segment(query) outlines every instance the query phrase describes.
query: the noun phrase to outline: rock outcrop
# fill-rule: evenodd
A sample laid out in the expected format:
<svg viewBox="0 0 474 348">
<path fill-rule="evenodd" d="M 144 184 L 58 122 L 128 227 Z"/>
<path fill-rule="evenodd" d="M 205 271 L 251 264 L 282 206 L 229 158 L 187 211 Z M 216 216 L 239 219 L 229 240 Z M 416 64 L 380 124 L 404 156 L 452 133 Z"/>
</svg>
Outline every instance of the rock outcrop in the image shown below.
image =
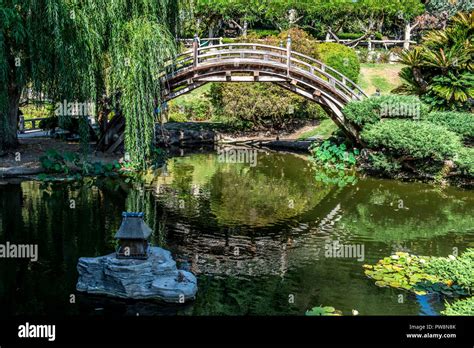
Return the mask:
<svg viewBox="0 0 474 348">
<path fill-rule="evenodd" d="M 117 259 L 115 253 L 104 256 L 92 258 L 80 258 L 77 266 L 79 277 L 76 289 L 82 292 L 107 295 L 121 298 L 142 299 L 158 299 L 166 302 L 181 303 L 194 299 L 197 291 L 197 279 L 192 273 L 182 270 L 178 270 L 170 252 L 158 247 L 151 247 L 148 260 L 126 259 Z"/>
</svg>

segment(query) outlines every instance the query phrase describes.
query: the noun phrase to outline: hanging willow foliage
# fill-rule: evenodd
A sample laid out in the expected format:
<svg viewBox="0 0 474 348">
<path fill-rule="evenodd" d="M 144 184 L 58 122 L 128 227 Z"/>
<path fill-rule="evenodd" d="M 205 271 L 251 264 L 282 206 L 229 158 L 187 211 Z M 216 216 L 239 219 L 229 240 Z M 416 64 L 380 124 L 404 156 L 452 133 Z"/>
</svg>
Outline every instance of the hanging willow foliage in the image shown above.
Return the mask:
<svg viewBox="0 0 474 348">
<path fill-rule="evenodd" d="M 16 140 L 16 113 L 20 93 L 27 86 L 40 95 L 55 101 L 66 101 L 98 102 L 103 95 L 118 95 L 126 121 L 126 147 L 135 162 L 145 167 L 145 159 L 149 155 L 154 132 L 154 111 L 161 101 L 160 83 L 157 77 L 166 60 L 172 58 L 176 51 L 174 38 L 179 27 L 179 14 L 187 0 L 15 0 L 0 0 L 0 148 L 14 147 Z"/>
</svg>

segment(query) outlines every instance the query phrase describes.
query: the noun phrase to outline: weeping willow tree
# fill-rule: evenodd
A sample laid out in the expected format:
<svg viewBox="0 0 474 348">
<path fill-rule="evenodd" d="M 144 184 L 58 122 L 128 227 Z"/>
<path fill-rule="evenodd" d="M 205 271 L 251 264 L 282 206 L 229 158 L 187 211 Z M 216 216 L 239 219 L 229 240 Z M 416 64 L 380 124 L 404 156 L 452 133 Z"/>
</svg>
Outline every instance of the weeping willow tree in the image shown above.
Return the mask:
<svg viewBox="0 0 474 348">
<path fill-rule="evenodd" d="M 175 36 L 180 26 L 179 15 L 187 0 L 177 0 L 0 0 L 0 150 L 14 148 L 17 144 L 16 132 L 20 97 L 25 88 L 30 88 L 36 95 L 53 101 L 86 102 L 100 103 L 101 97 L 108 95 L 118 100 L 126 120 L 125 146 L 133 161 L 143 165 L 149 154 L 154 132 L 154 111 L 160 102 L 161 92 L 158 76 L 166 61 L 175 55 Z"/>
</svg>

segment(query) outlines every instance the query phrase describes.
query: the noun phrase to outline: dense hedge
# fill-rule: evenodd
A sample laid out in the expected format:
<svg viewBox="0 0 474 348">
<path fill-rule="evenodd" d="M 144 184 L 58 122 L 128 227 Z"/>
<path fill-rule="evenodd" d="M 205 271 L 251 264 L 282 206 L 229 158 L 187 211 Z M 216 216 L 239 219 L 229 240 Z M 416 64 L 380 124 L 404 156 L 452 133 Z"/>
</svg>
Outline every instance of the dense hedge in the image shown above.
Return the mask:
<svg viewBox="0 0 474 348">
<path fill-rule="evenodd" d="M 474 177 L 474 148 L 463 147 L 455 157 L 455 163 L 462 173 L 468 176 L 473 177 Z"/>
<path fill-rule="evenodd" d="M 349 39 L 349 40 L 353 40 L 358 39 L 364 35 L 364 33 L 347 33 L 341 32 L 343 33 L 337 33 L 338 38 L 342 40 Z M 383 36 L 381 33 L 377 32 L 374 35 L 375 39 L 380 40 L 384 39 L 383 38 Z"/>
<path fill-rule="evenodd" d="M 330 43 L 321 43 L 316 46 L 316 55 L 325 63 L 357 83 L 360 72 L 360 66 L 359 59 L 355 50 L 340 44 L 328 42 Z"/>
<path fill-rule="evenodd" d="M 470 113 L 454 112 L 432 112 L 426 116 L 426 120 L 436 124 L 445 126 L 446 128 L 459 134 L 467 138 L 474 138 L 474 115 Z"/>
<path fill-rule="evenodd" d="M 429 122 L 404 120 L 384 120 L 384 121 L 368 126 L 360 133 L 363 140 L 370 148 L 377 149 L 383 149 L 391 154 L 395 156 L 408 156 L 414 159 L 432 159 L 441 161 L 450 158 L 454 158 L 462 148 L 462 144 L 458 135 L 442 126 L 436 125 Z"/>
<path fill-rule="evenodd" d="M 346 118 L 361 127 L 367 124 L 372 124 L 377 123 L 381 118 L 387 118 L 423 119 L 427 116 L 429 111 L 427 106 L 420 101 L 418 97 L 414 96 L 387 95 L 385 96 L 373 97 L 364 99 L 364 100 L 351 102 L 344 107 L 343 112 Z"/>
</svg>

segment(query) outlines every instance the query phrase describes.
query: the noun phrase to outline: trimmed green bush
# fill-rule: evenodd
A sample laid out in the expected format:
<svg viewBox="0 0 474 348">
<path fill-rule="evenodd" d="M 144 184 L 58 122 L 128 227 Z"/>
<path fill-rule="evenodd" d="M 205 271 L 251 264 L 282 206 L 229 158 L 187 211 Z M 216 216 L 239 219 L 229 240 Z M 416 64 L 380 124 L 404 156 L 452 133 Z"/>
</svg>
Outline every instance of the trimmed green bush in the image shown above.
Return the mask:
<svg viewBox="0 0 474 348">
<path fill-rule="evenodd" d="M 374 169 L 382 172 L 388 174 L 393 174 L 397 172 L 401 169 L 401 165 L 395 159 L 380 152 L 370 154 L 369 159 L 371 164 Z"/>
<path fill-rule="evenodd" d="M 445 126 L 446 128 L 463 136 L 467 138 L 474 138 L 474 115 L 470 113 L 454 112 L 432 112 L 427 115 L 425 119 L 428 121 L 436 124 Z"/>
<path fill-rule="evenodd" d="M 453 158 L 462 148 L 462 144 L 458 135 L 448 130 L 444 127 L 427 122 L 419 121 L 417 122 L 405 120 L 387 120 L 368 126 L 361 132 L 361 137 L 368 147 L 376 149 L 387 149 L 392 155 L 399 156 L 408 156 L 414 159 L 432 159 L 440 161 L 449 158 Z"/>
<path fill-rule="evenodd" d="M 361 127 L 367 124 L 375 124 L 383 118 L 390 118 L 421 119 L 425 118 L 429 111 L 427 106 L 420 101 L 418 97 L 414 96 L 387 95 L 383 96 L 373 97 L 358 101 L 352 101 L 344 107 L 343 112 L 346 118 Z"/>
<path fill-rule="evenodd" d="M 341 73 L 346 76 L 353 81 L 357 83 L 360 72 L 360 66 L 359 59 L 354 49 L 345 46 L 340 44 L 334 43 L 322 43 L 318 45 L 316 49 L 317 53 L 316 55 L 319 56 L 322 61 L 328 65 Z"/>
<path fill-rule="evenodd" d="M 463 147 L 455 157 L 455 163 L 462 172 L 466 175 L 470 176 L 474 176 L 474 148 Z"/>
<path fill-rule="evenodd" d="M 435 258 L 427 264 L 427 273 L 441 277 L 443 279 L 448 279 L 459 285 L 471 293 L 474 292 L 474 248 L 466 249 L 460 256 L 456 257 L 451 256 L 449 257 L 443 257 Z"/>
<path fill-rule="evenodd" d="M 441 310 L 441 314 L 449 316 L 474 316 L 474 296 L 466 299 L 458 300 L 457 300 L 452 303 L 446 302 L 446 309 L 442 311 Z"/>
</svg>

